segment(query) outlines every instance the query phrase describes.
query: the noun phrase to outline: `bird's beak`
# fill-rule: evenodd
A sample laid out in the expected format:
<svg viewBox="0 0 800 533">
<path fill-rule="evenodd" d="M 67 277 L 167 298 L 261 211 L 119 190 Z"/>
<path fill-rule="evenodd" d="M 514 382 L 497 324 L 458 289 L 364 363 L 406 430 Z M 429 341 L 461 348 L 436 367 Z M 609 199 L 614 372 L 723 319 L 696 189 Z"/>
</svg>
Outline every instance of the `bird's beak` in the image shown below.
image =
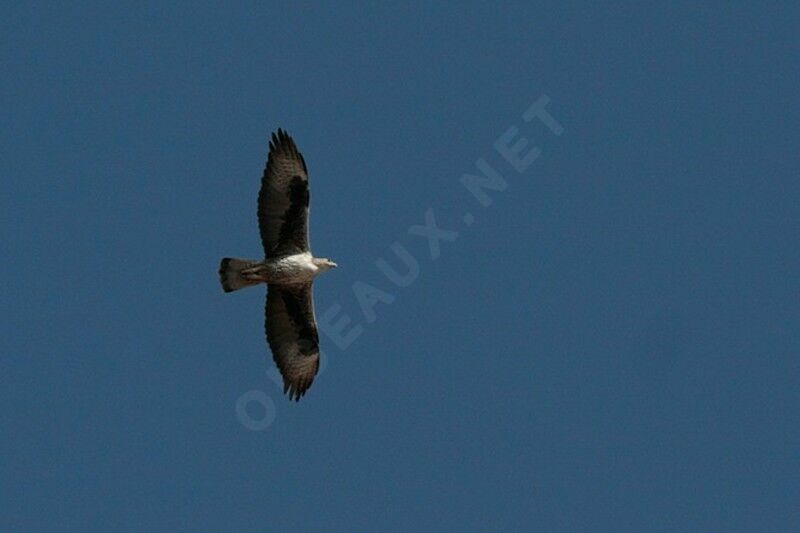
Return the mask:
<svg viewBox="0 0 800 533">
<path fill-rule="evenodd" d="M 334 262 L 331 261 L 330 263 L 332 268 L 334 268 L 338 267 L 338 264 Z"/>
</svg>

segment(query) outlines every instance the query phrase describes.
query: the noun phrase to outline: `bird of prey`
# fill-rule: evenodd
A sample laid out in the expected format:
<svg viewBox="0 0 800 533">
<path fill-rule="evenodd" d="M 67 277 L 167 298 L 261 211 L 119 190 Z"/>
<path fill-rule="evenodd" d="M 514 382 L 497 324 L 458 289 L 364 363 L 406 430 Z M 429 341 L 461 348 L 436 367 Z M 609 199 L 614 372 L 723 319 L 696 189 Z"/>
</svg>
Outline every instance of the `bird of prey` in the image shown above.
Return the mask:
<svg viewBox="0 0 800 533">
<path fill-rule="evenodd" d="M 265 253 L 265 260 L 222 258 L 219 270 L 220 281 L 225 292 L 231 292 L 246 287 L 263 283 L 268 284 L 265 313 L 265 326 L 267 340 L 284 381 L 284 393 L 288 392 L 290 400 L 299 401 L 311 385 L 319 367 L 319 339 L 313 304 L 312 284 L 315 277 L 338 265 L 329 259 L 312 257 L 309 242 L 309 191 L 307 166 L 293 139 L 284 131 L 279 129 L 271 138 L 268 158 L 261 182 L 257 210 L 260 233 Z"/>
</svg>

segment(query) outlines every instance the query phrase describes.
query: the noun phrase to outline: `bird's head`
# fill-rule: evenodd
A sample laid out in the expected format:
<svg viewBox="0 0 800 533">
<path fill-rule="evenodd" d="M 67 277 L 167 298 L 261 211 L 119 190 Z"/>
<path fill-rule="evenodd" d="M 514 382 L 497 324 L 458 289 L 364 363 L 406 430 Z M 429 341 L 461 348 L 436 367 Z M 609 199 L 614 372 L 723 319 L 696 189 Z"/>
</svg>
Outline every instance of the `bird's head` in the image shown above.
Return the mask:
<svg viewBox="0 0 800 533">
<path fill-rule="evenodd" d="M 314 262 L 318 268 L 322 271 L 326 271 L 339 266 L 334 262 L 327 258 L 315 258 Z"/>
</svg>

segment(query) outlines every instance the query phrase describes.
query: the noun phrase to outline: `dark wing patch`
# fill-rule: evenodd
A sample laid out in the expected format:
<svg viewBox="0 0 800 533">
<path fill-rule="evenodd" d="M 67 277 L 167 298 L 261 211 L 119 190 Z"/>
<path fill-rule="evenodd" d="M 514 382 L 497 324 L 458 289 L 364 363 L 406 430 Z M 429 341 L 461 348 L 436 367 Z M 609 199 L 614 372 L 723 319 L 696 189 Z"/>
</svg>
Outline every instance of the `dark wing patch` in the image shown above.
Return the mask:
<svg viewBox="0 0 800 533">
<path fill-rule="evenodd" d="M 299 400 L 311 385 L 319 368 L 319 340 L 313 305 L 312 283 L 301 285 L 288 286 L 268 285 L 265 325 L 268 343 L 273 354 L 273 358 L 284 379 L 284 393 L 288 392 L 290 399 Z"/>
<path fill-rule="evenodd" d="M 278 242 L 279 240 L 278 250 L 285 249 L 307 251 L 307 245 L 306 237 L 307 227 L 307 215 L 310 197 L 308 187 L 308 181 L 296 176 L 292 178 L 289 190 L 289 207 L 283 217 L 284 222 L 279 232 Z"/>
<path fill-rule="evenodd" d="M 306 164 L 293 139 L 284 131 L 279 129 L 271 138 L 267 163 L 264 172 L 258 199 L 258 213 L 259 227 L 266 257 L 307 252 L 309 248 L 308 227 L 309 190 Z"/>
</svg>

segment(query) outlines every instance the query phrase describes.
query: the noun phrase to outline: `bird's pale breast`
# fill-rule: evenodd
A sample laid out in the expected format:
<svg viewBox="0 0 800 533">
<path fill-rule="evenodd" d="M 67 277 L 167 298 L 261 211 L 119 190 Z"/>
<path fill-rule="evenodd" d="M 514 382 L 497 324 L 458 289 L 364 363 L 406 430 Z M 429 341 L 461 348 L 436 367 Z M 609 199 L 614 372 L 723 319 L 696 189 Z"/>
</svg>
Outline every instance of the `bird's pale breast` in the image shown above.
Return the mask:
<svg viewBox="0 0 800 533">
<path fill-rule="evenodd" d="M 269 282 L 276 283 L 300 283 L 312 280 L 318 272 L 318 267 L 312 263 L 312 257 L 310 253 L 303 253 L 292 255 L 268 259 L 265 264 Z"/>
</svg>

